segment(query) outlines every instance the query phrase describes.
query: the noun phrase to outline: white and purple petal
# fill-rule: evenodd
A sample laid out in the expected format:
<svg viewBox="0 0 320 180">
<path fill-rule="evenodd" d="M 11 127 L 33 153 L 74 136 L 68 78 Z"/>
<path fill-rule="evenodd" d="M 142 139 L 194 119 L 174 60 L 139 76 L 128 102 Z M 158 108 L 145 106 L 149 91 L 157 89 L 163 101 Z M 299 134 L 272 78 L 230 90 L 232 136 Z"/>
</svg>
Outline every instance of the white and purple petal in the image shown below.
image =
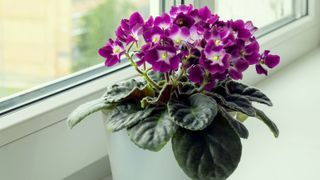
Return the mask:
<svg viewBox="0 0 320 180">
<path fill-rule="evenodd" d="M 170 16 L 166 13 L 163 13 L 162 15 L 155 18 L 154 25 L 159 27 L 164 30 L 168 29 L 169 28 L 171 24 L 171 20 Z"/>
</svg>

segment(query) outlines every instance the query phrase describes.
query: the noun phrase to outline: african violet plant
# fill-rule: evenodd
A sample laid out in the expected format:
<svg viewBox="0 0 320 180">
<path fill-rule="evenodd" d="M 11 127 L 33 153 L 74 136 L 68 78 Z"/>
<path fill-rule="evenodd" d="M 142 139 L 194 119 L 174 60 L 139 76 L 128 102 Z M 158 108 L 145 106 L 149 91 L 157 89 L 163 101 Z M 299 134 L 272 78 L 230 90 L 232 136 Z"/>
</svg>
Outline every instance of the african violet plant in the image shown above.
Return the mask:
<svg viewBox="0 0 320 180">
<path fill-rule="evenodd" d="M 172 7 L 169 14 L 165 13 L 155 18 L 151 17 L 145 21 L 138 12 L 133 13 L 129 19 L 123 19 L 116 31 L 116 40 L 111 39 L 99 50 L 99 54 L 104 57 L 106 66 L 112 66 L 118 63 L 126 56 L 140 76 L 109 86 L 102 98 L 82 105 L 71 114 L 68 120 L 71 128 L 92 113 L 102 109 L 107 116 L 105 123 L 106 128 L 114 132 L 126 129 L 132 142 L 141 148 L 153 151 L 160 151 L 171 139 L 173 152 L 180 167 L 191 179 L 204 180 L 215 180 L 226 179 L 236 168 L 240 160 L 242 148 L 240 138 L 248 138 L 249 132 L 242 123 L 248 116 L 258 118 L 268 126 L 277 138 L 279 132 L 275 124 L 260 110 L 253 106 L 252 101 L 272 106 L 270 99 L 259 90 L 236 81 L 242 79 L 243 73 L 250 65 L 254 65 L 258 74 L 267 74 L 267 68 L 274 68 L 280 62 L 280 57 L 267 51 L 259 54 L 259 45 L 253 33 L 257 30 L 250 21 L 236 20 L 222 21 L 206 7 L 195 9 L 191 6 L 182 5 L 178 7 Z"/>
</svg>

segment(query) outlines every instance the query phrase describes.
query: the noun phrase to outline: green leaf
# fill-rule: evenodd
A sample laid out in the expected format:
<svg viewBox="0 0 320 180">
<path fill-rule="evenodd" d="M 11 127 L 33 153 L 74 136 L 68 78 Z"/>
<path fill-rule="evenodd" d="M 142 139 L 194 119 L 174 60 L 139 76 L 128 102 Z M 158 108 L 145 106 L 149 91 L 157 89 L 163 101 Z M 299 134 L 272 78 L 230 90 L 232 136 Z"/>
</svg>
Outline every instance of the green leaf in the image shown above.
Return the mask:
<svg viewBox="0 0 320 180">
<path fill-rule="evenodd" d="M 165 80 L 164 73 L 156 72 L 152 71 L 151 70 L 148 74 L 149 77 L 154 81 L 158 83 L 164 80 Z"/>
<path fill-rule="evenodd" d="M 141 102 L 141 107 L 143 108 L 148 106 L 149 105 L 162 105 L 166 104 L 169 100 L 171 96 L 171 93 L 173 86 L 172 84 L 166 84 L 162 89 L 159 94 L 158 97 L 152 97 L 148 96 L 142 99 Z"/>
<path fill-rule="evenodd" d="M 222 105 L 228 109 L 235 111 L 239 111 L 249 116 L 254 117 L 256 113 L 254 107 L 253 107 L 251 102 L 247 99 L 246 98 L 239 95 L 225 95 L 225 97 L 222 96 L 222 95 L 215 93 L 207 93 L 207 94 L 215 99 L 218 103 L 218 104 Z"/>
<path fill-rule="evenodd" d="M 103 96 L 107 103 L 115 103 L 122 102 L 126 100 L 135 100 L 139 101 L 146 96 L 154 96 L 154 92 L 152 88 L 148 85 L 146 85 L 146 83 L 143 79 L 139 78 L 134 78 L 136 79 L 130 79 L 108 87 L 105 94 Z"/>
<path fill-rule="evenodd" d="M 233 118 L 224 108 L 221 107 L 219 108 L 222 116 L 221 117 L 225 119 L 233 129 L 238 135 L 241 138 L 247 139 L 249 135 L 249 131 L 248 130 L 244 125 Z"/>
<path fill-rule="evenodd" d="M 217 104 L 215 100 L 210 97 L 203 94 L 198 93 L 193 95 L 186 99 L 176 99 L 169 101 L 168 106 L 168 110 L 169 114 L 173 117 L 173 121 L 178 125 L 184 128 L 195 131 L 196 130 L 201 130 L 205 128 L 210 125 L 217 113 Z"/>
<path fill-rule="evenodd" d="M 82 121 L 84 119 L 91 114 L 96 112 L 100 110 L 112 108 L 112 105 L 108 103 L 105 102 L 105 100 L 100 98 L 86 103 L 82 105 L 81 105 L 72 112 L 67 119 L 68 124 L 70 128 L 72 128 Z"/>
<path fill-rule="evenodd" d="M 266 116 L 264 112 L 258 109 L 254 109 L 256 110 L 256 118 L 260 119 L 263 122 L 267 125 L 277 139 L 278 135 L 279 137 L 279 130 L 275 123 L 270 119 Z"/>
<path fill-rule="evenodd" d="M 159 108 L 154 109 L 153 113 L 148 116 L 143 118 L 139 123 L 134 126 L 130 128 L 128 128 L 128 133 L 130 137 L 131 141 L 141 148 L 153 151 L 160 151 L 171 138 L 176 131 L 178 126 L 171 120 L 171 118 L 167 112 L 163 107 L 161 108 L 157 107 Z"/>
<path fill-rule="evenodd" d="M 237 167 L 239 162 L 240 162 L 242 147 L 240 139 L 227 122 L 227 121 L 221 119 L 219 114 L 210 126 L 204 130 L 200 131 L 191 131 L 181 128 L 180 127 L 172 139 L 172 146 L 175 157 L 179 165 L 182 169 L 191 179 L 198 180 L 224 180 L 232 174 Z"/>
<path fill-rule="evenodd" d="M 131 103 L 126 102 L 122 104 L 118 105 L 112 110 L 106 113 L 105 123 L 106 129 L 114 132 L 133 126 L 146 117 L 150 115 L 153 110 L 153 108 L 141 109 L 138 103 L 133 102 Z"/>
<path fill-rule="evenodd" d="M 178 91 L 180 95 L 189 95 L 194 94 L 197 90 L 195 86 L 193 85 L 195 84 L 190 83 L 186 82 L 188 83 L 180 83 L 178 87 Z"/>
<path fill-rule="evenodd" d="M 263 93 L 259 90 L 240 83 L 238 82 L 232 81 L 228 81 L 226 84 L 227 89 L 228 93 L 232 94 L 236 94 L 244 96 L 251 101 L 252 101 L 268 105 L 268 106 L 272 106 L 272 103 L 270 99 Z"/>
<path fill-rule="evenodd" d="M 241 122 L 243 122 L 247 120 L 248 118 L 248 116 L 247 115 L 240 112 L 236 112 L 236 119 Z"/>
</svg>

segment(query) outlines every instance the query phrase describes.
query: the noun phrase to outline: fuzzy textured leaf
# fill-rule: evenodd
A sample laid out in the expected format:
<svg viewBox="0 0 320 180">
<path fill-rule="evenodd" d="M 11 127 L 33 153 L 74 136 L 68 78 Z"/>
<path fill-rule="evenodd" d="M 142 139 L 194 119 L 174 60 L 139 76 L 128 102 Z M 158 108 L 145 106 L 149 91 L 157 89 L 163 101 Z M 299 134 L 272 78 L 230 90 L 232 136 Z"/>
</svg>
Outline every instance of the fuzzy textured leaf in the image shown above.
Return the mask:
<svg viewBox="0 0 320 180">
<path fill-rule="evenodd" d="M 139 105 L 136 105 L 138 104 L 134 102 L 132 103 L 125 103 L 118 105 L 112 110 L 106 113 L 105 123 L 106 129 L 114 132 L 133 126 L 146 117 L 150 115 L 153 110 L 153 108 L 141 109 Z"/>
<path fill-rule="evenodd" d="M 259 90 L 255 88 L 250 87 L 244 84 L 242 84 L 238 82 L 232 81 L 228 81 L 226 84 L 226 86 L 228 93 L 232 94 L 236 94 L 244 96 L 251 101 L 252 101 L 268 105 L 268 106 L 272 106 L 272 103 L 270 99 L 263 93 Z"/>
<path fill-rule="evenodd" d="M 154 81 L 158 83 L 164 80 L 165 80 L 164 74 L 159 72 L 150 71 L 148 74 L 149 77 Z"/>
<path fill-rule="evenodd" d="M 264 112 L 258 109 L 256 109 L 256 117 L 266 124 L 272 132 L 276 138 L 279 136 L 279 130 L 275 123 L 270 119 L 268 118 Z"/>
<path fill-rule="evenodd" d="M 191 179 L 198 180 L 224 180 L 232 174 L 237 167 L 241 157 L 242 147 L 240 139 L 230 126 L 228 122 L 218 117 L 218 115 L 211 125 L 203 131 L 191 131 L 181 128 L 180 127 L 172 139 L 172 146 L 175 157 L 179 165 L 182 169 Z"/>
<path fill-rule="evenodd" d="M 169 101 L 168 106 L 168 110 L 169 114 L 173 117 L 173 121 L 178 125 L 184 128 L 195 131 L 197 130 L 201 130 L 205 128 L 210 125 L 217 113 L 217 104 L 215 100 L 210 97 L 203 94 L 198 93 L 193 95 L 186 99 L 180 99 L 178 100 L 176 99 Z"/>
<path fill-rule="evenodd" d="M 141 148 L 153 151 L 158 151 L 162 149 L 165 145 L 171 138 L 176 131 L 178 126 L 171 120 L 171 118 L 167 112 L 164 108 L 157 108 L 153 110 L 153 113 L 148 116 L 143 118 L 139 123 L 134 126 L 130 128 L 128 128 L 128 133 L 131 140 L 133 142 L 138 146 Z"/>
<path fill-rule="evenodd" d="M 162 89 L 159 94 L 158 97 L 152 97 L 148 96 L 142 99 L 141 102 L 141 107 L 143 107 L 143 108 L 149 105 L 161 105 L 166 104 L 169 100 L 171 96 L 171 93 L 173 86 L 172 84 L 166 84 Z"/>
<path fill-rule="evenodd" d="M 251 102 L 246 98 L 239 95 L 227 95 L 224 97 L 216 93 L 210 93 L 210 96 L 217 100 L 219 104 L 220 104 L 229 109 L 235 111 L 239 111 L 249 116 L 254 117 L 256 113 L 254 107 L 253 107 Z"/>
<path fill-rule="evenodd" d="M 180 95 L 189 95 L 194 94 L 197 90 L 195 86 L 191 83 L 185 82 L 187 83 L 180 83 L 178 87 L 178 91 Z"/>
<path fill-rule="evenodd" d="M 68 124 L 70 128 L 72 128 L 82 121 L 84 119 L 91 114 L 104 109 L 108 109 L 112 108 L 112 105 L 110 104 L 105 102 L 105 100 L 100 98 L 86 103 L 82 105 L 77 108 L 71 113 L 67 119 Z"/>
<path fill-rule="evenodd" d="M 222 116 L 219 116 L 223 118 L 224 118 L 238 135 L 241 138 L 247 139 L 249 136 L 249 132 L 247 128 L 241 123 L 234 119 L 224 108 L 220 107 L 220 112 Z"/>
<path fill-rule="evenodd" d="M 108 87 L 103 97 L 107 103 L 115 103 L 122 102 L 126 100 L 135 100 L 139 101 L 146 96 L 154 96 L 154 92 L 152 88 L 148 85 L 146 83 L 143 79 L 139 78 L 133 78 L 135 79 L 130 79 Z"/>
</svg>

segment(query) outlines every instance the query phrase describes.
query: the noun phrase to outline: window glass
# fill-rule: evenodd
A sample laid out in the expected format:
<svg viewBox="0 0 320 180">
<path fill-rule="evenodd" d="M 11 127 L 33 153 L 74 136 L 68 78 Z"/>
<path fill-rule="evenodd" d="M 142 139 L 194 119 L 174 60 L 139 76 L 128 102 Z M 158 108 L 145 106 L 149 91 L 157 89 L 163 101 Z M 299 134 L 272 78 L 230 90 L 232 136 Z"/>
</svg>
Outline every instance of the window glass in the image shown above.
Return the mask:
<svg viewBox="0 0 320 180">
<path fill-rule="evenodd" d="M 196 7 L 200 7 L 206 5 L 212 10 L 220 16 L 222 20 L 235 19 L 239 19 L 250 20 L 254 22 L 255 26 L 262 28 L 279 23 L 286 23 L 306 14 L 306 5 L 307 1 L 303 0 L 187 0 L 187 3 L 193 3 Z"/>
<path fill-rule="evenodd" d="M 0 98 L 1 98 L 58 78 L 103 62 L 103 59 L 97 55 L 97 49 L 103 45 L 107 39 L 114 36 L 114 31 L 120 20 L 121 19 L 127 17 L 134 11 L 140 11 L 145 17 L 149 15 L 149 0 L 0 0 Z"/>
</svg>

